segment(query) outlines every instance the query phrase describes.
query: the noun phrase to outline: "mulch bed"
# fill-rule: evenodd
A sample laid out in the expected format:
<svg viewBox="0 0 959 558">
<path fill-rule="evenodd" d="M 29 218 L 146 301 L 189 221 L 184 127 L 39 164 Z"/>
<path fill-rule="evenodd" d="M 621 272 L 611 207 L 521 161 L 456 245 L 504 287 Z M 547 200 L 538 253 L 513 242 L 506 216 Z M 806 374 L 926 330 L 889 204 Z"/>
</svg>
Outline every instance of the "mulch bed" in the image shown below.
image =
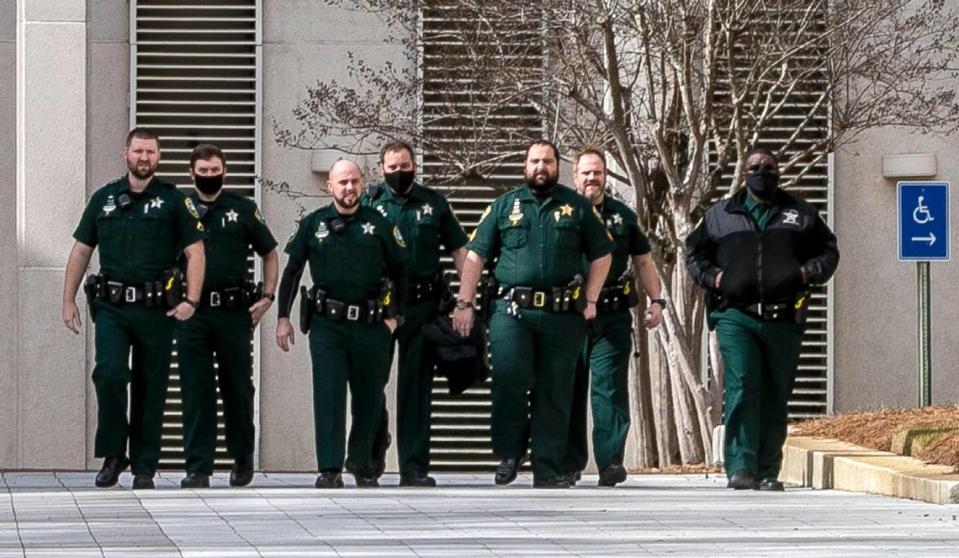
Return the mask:
<svg viewBox="0 0 959 558">
<path fill-rule="evenodd" d="M 807 421 L 795 425 L 794 435 L 828 437 L 879 450 L 890 451 L 893 436 L 899 431 L 916 428 L 943 428 L 952 427 L 959 428 L 959 405 L 955 406 L 939 406 L 923 408 L 887 409 L 841 414 Z M 942 437 L 913 456 L 925 462 L 952 466 L 959 473 L 959 432 L 955 432 Z"/>
</svg>

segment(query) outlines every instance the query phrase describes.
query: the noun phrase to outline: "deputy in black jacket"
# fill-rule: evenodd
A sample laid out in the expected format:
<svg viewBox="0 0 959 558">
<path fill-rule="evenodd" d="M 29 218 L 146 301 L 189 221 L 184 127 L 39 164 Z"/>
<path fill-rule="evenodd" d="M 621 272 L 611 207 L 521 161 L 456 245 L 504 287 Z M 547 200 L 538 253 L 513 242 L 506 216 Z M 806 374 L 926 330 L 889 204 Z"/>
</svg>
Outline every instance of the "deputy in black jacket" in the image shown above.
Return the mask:
<svg viewBox="0 0 959 558">
<path fill-rule="evenodd" d="M 783 491 L 783 484 L 778 481 L 788 418 L 787 402 L 794 385 L 805 324 L 809 286 L 828 282 L 840 260 L 835 236 L 813 206 L 798 197 L 779 188 L 778 160 L 771 151 L 759 149 L 747 153 L 744 175 L 746 188 L 710 207 L 702 221 L 686 240 L 688 270 L 696 283 L 707 290 L 710 327 L 716 329 L 725 369 L 725 464 L 730 488 Z"/>
</svg>

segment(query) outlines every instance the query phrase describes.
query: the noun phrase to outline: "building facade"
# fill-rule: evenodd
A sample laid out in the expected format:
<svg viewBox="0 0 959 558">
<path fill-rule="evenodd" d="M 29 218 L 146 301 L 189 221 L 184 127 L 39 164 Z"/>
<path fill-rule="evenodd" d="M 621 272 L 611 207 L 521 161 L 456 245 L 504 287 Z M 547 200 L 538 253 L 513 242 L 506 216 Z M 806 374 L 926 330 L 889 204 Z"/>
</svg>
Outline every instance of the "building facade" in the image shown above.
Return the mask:
<svg viewBox="0 0 959 558">
<path fill-rule="evenodd" d="M 190 41 L 174 32 L 178 21 L 184 34 L 204 24 L 194 20 L 163 21 L 162 6 L 177 3 L 140 1 L 138 6 L 160 8 L 137 12 L 129 3 L 112 0 L 0 0 L 0 72 L 9 77 L 0 84 L 0 184 L 6 201 L 0 207 L 0 314 L 6 321 L 0 337 L 0 469 L 89 469 L 98 466 L 92 451 L 96 413 L 92 385 L 93 335 L 87 323 L 78 337 L 65 330 L 59 318 L 64 267 L 74 227 L 90 193 L 125 170 L 121 152 L 126 132 L 134 122 L 174 126 L 159 108 L 167 99 L 149 88 L 176 91 L 176 54 Z M 929 136 L 892 128 L 871 131 L 831 156 L 828 167 L 830 219 L 839 238 L 843 261 L 832 283 L 825 411 L 914 405 L 916 401 L 916 264 L 896 261 L 896 182 L 882 177 L 882 156 L 901 153 L 932 153 L 938 160 L 936 179 L 959 181 L 959 138 Z M 389 31 L 375 15 L 337 9 L 311 0 L 236 0 L 235 25 L 249 25 L 243 33 L 224 31 L 224 55 L 232 55 L 228 42 L 239 48 L 234 81 L 211 90 L 244 90 L 206 100 L 224 114 L 209 126 L 234 144 L 236 187 L 257 198 L 275 235 L 282 243 L 300 210 L 295 200 L 264 192 L 255 175 L 286 182 L 307 193 L 322 194 L 324 176 L 315 170 L 328 154 L 285 148 L 274 141 L 273 128 L 293 126 L 291 110 L 318 79 L 351 82 L 346 69 L 349 52 L 369 60 L 405 65 L 415 64 L 382 39 Z M 309 356 L 304 343 L 287 355 L 274 345 L 275 313 L 269 314 L 255 339 L 259 469 L 273 471 L 300 471 L 314 468 Z M 957 325 L 951 319 L 959 305 L 959 266 L 949 262 L 932 264 L 933 403 L 946 404 L 959 402 Z M 184 153 L 164 150 L 165 170 L 187 181 Z M 168 102 L 180 103 L 184 114 L 203 104 L 195 98 L 174 98 Z M 956 195 L 952 196 L 952 215 L 959 213 Z M 325 202 L 319 196 L 305 202 L 315 206 Z M 187 85 L 200 78 L 187 74 Z"/>
</svg>

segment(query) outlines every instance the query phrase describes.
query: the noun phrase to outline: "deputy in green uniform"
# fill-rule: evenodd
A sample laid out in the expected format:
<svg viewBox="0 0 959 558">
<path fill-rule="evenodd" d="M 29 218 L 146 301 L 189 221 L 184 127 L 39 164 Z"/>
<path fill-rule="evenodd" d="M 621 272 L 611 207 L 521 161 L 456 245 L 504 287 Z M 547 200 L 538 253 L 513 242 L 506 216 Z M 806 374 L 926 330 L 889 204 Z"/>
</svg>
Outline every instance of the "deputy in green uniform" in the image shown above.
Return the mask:
<svg viewBox="0 0 959 558">
<path fill-rule="evenodd" d="M 380 168 L 385 181 L 367 189 L 362 204 L 374 208 L 396 225 L 407 242 L 410 256 L 408 293 L 404 324 L 399 327 L 395 335 L 399 348 L 397 395 L 397 427 L 400 486 L 435 486 L 435 479 L 429 476 L 432 391 L 436 355 L 422 328 L 436 318 L 441 291 L 447 288 L 442 279 L 440 258 L 443 253 L 451 255 L 458 273 L 465 258 L 467 237 L 444 196 L 434 190 L 415 183 L 414 153 L 411 145 L 401 142 L 393 142 L 384 146 L 380 153 Z M 382 471 L 389 439 L 387 412 L 384 405 L 374 451 L 378 472 Z"/>
<path fill-rule="evenodd" d="M 625 442 L 630 426 L 628 372 L 632 349 L 632 315 L 629 309 L 639 302 L 635 273 L 645 293 L 652 299 L 644 317 L 644 327 L 655 328 L 660 324 L 665 301 L 660 298 L 660 285 L 651 255 L 649 241 L 639 228 L 637 215 L 623 203 L 606 194 L 606 166 L 604 153 L 594 149 L 587 149 L 578 154 L 574 162 L 574 181 L 577 191 L 592 203 L 597 210 L 616 244 L 609 273 L 597 304 L 597 317 L 578 363 L 567 455 L 567 470 L 571 473 L 570 482 L 575 483 L 588 461 L 587 426 L 587 396 L 591 403 L 593 423 L 592 437 L 594 457 L 599 474 L 599 486 L 613 486 L 626 480 L 627 472 L 623 464 Z"/>
<path fill-rule="evenodd" d="M 196 190 L 190 197 L 197 208 L 208 235 L 205 241 L 206 269 L 204 287 L 199 307 L 191 320 L 177 325 L 177 342 L 183 406 L 185 463 L 187 475 L 181 482 L 181 488 L 209 488 L 214 464 L 217 428 L 217 384 L 223 402 L 226 448 L 233 461 L 229 482 L 231 486 L 245 486 L 251 482 L 253 475 L 254 427 L 254 390 L 250 349 L 253 330 L 272 303 L 278 275 L 277 243 L 267 227 L 255 202 L 243 196 L 222 189 L 226 173 L 226 162 L 223 152 L 216 145 L 200 144 L 191 154 L 189 171 Z M 263 258 L 264 283 L 258 287 L 248 280 L 248 260 L 254 251 Z"/>
<path fill-rule="evenodd" d="M 756 149 L 746 154 L 744 173 L 746 188 L 710 207 L 698 227 L 686 238 L 687 266 L 694 281 L 707 290 L 708 325 L 716 330 L 725 373 L 724 421 L 725 425 L 725 464 L 729 488 L 781 491 L 784 485 L 778 480 L 782 459 L 782 446 L 787 435 L 788 401 L 794 385 L 806 318 L 810 286 L 826 283 L 838 266 L 839 254 L 835 236 L 812 205 L 779 187 L 780 173 L 776 156 L 768 150 Z"/>
<path fill-rule="evenodd" d="M 462 336 L 472 329 L 476 285 L 485 262 L 497 258 L 492 270 L 499 287 L 489 324 L 492 371 L 492 440 L 494 453 L 502 460 L 493 479 L 499 485 L 512 483 L 530 442 L 535 487 L 569 487 L 564 463 L 577 358 L 587 337 L 587 321 L 595 318 L 597 301 L 609 268 L 614 244 L 591 204 L 573 190 L 558 184 L 559 151 L 550 142 L 539 140 L 528 146 L 525 163 L 525 184 L 497 198 L 483 216 L 469 244 L 453 323 Z M 589 262 L 588 277 L 584 284 L 581 277 L 584 256 Z"/>
<path fill-rule="evenodd" d="M 94 192 L 74 233 L 75 241 L 65 271 L 62 318 L 68 329 L 78 334 L 81 321 L 75 298 L 94 249 L 99 247 L 100 275 L 89 277 L 85 286 L 95 319 L 95 367 L 92 375 L 98 404 L 95 456 L 105 458 L 95 483 L 99 487 L 115 486 L 121 472 L 132 463 L 134 489 L 155 488 L 153 479 L 160 455 L 162 418 L 167 389 L 175 322 L 189 320 L 199 302 L 204 272 L 203 228 L 193 202 L 175 187 L 154 177 L 160 159 L 159 140 L 154 132 L 137 127 L 129 133 L 124 153 L 129 173 Z M 180 295 L 180 276 L 170 272 L 182 252 L 187 260 L 185 300 Z M 130 388 L 130 416 L 127 420 L 128 384 Z M 128 437 L 130 460 L 126 452 Z"/>
<path fill-rule="evenodd" d="M 326 185 L 333 199 L 331 204 L 309 214 L 300 221 L 285 249 L 289 259 L 281 280 L 278 301 L 277 345 L 286 352 L 294 342 L 294 332 L 289 319 L 290 309 L 304 267 L 308 262 L 313 283 L 306 306 L 301 304 L 301 320 L 305 309 L 313 313 L 308 325 L 313 374 L 313 399 L 318 471 L 317 488 L 338 488 L 343 486 L 341 471 L 345 466 L 353 474 L 358 487 L 377 487 L 372 452 L 373 440 L 384 403 L 384 387 L 389 373 L 392 336 L 402 315 L 406 290 L 406 245 L 400 230 L 374 209 L 359 205 L 364 185 L 361 170 L 352 161 L 340 160 L 331 167 Z M 352 420 L 348 449 L 344 447 L 347 385 L 350 391 Z M 386 290 L 384 278 L 393 283 L 392 290 Z"/>
</svg>

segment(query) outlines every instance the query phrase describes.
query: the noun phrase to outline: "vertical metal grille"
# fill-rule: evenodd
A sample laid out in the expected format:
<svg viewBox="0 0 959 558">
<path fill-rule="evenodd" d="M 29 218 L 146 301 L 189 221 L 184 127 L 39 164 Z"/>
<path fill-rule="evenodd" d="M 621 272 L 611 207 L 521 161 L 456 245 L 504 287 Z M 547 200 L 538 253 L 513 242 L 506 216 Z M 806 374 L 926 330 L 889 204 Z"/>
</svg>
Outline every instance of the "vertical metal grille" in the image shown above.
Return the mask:
<svg viewBox="0 0 959 558">
<path fill-rule="evenodd" d="M 826 140 L 829 134 L 830 112 L 829 101 L 821 102 L 825 92 L 826 61 L 820 51 L 821 45 L 818 41 L 810 40 L 802 52 L 796 55 L 794 60 L 801 60 L 802 67 L 810 76 L 788 93 L 788 98 L 782 93 L 773 96 L 775 104 L 785 100 L 784 107 L 774 114 L 755 147 L 766 148 L 776 153 L 783 145 L 788 145 L 783 159 L 788 159 Z M 833 333 L 830 317 L 832 310 L 828 285 L 812 289 L 807 329 L 803 342 L 795 388 L 789 403 L 789 413 L 792 420 L 824 415 L 830 411 L 831 395 L 831 342 Z M 832 176 L 830 170 L 830 159 L 824 148 L 813 150 L 803 158 L 804 162 L 812 162 L 809 172 L 799 178 L 789 189 L 816 207 L 824 220 L 831 224 Z M 825 12 L 820 12 L 814 24 L 805 31 L 811 39 L 814 33 L 821 33 L 825 26 Z M 716 93 L 720 100 L 729 98 L 728 82 L 720 82 Z M 720 184 L 727 185 L 732 182 L 733 166 L 729 165 L 722 174 Z M 737 71 L 747 72 L 750 61 L 734 55 L 733 60 L 744 64 Z M 799 169 L 782 174 L 783 182 L 797 178 Z M 769 21 L 776 21 L 776 15 L 769 15 Z"/>
<path fill-rule="evenodd" d="M 467 51 L 464 35 L 484 32 L 479 23 L 467 18 L 460 9 L 429 1 L 422 14 L 421 52 L 422 92 L 422 133 L 429 141 L 421 150 L 420 174 L 423 180 L 444 193 L 468 234 L 474 230 L 483 211 L 498 196 L 521 182 L 523 171 L 522 147 L 529 139 L 541 136 L 543 122 L 529 106 L 490 93 L 489 84 L 481 83 L 483 71 L 475 66 L 476 55 Z M 491 402 L 489 384 L 476 386 L 459 396 L 449 397 L 445 377 L 434 381 L 433 396 L 431 455 L 432 469 L 439 471 L 468 470 L 491 470 L 497 464 L 492 453 L 489 427 Z M 512 55 L 521 64 L 534 68 L 533 75 L 542 70 L 543 60 L 542 39 L 535 24 Z M 487 161 L 473 177 L 449 182 L 448 162 L 442 154 L 467 150 L 474 161 Z M 503 52 L 491 47 L 488 56 L 502 56 Z"/>
<path fill-rule="evenodd" d="M 131 8 L 131 123 L 154 129 L 161 138 L 162 158 L 157 176 L 185 188 L 190 186 L 188 173 L 190 153 L 196 145 L 207 142 L 217 144 L 224 152 L 228 166 L 225 188 L 252 197 L 256 195 L 258 136 L 257 94 L 258 42 L 258 0 L 207 0 L 199 4 L 180 0 L 132 0 Z M 183 430 L 179 372 L 175 350 L 164 420 L 160 468 L 183 469 Z M 217 467 L 228 465 L 223 436 L 222 403 L 218 401 Z"/>
</svg>

